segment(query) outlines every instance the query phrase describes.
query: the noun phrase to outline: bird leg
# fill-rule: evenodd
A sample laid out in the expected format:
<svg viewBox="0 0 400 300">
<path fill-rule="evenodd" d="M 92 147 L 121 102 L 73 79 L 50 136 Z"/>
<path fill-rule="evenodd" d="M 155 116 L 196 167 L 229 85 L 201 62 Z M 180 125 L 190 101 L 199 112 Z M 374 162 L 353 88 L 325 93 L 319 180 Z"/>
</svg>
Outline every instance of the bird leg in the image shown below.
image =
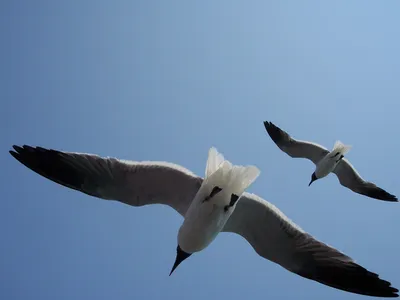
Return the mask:
<svg viewBox="0 0 400 300">
<path fill-rule="evenodd" d="M 237 201 L 239 198 L 240 197 L 234 194 L 233 195 L 232 193 L 231 198 L 229 205 L 226 205 L 224 208 L 225 213 L 230 207 L 234 206 Z"/>
<path fill-rule="evenodd" d="M 344 158 L 344 155 L 339 156 L 341 157 L 335 162 L 337 163 Z"/>
<path fill-rule="evenodd" d="M 339 155 L 340 153 L 341 152 L 337 152 L 335 155 L 330 157 L 331 158 L 333 158 Z M 339 158 L 339 160 L 340 160 L 340 159 Z"/>
<path fill-rule="evenodd" d="M 221 191 L 223 190 L 220 188 L 221 187 L 215 186 L 208 197 L 207 195 L 203 201 L 203 203 L 210 200 L 210 199 Z"/>
</svg>

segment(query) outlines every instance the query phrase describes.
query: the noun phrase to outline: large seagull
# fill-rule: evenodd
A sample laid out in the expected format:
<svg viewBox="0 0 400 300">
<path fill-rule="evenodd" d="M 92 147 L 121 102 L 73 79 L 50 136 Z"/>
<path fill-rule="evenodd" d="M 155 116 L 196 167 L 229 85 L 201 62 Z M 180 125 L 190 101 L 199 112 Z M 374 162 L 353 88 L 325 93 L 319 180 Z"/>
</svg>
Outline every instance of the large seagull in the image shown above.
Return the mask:
<svg viewBox="0 0 400 300">
<path fill-rule="evenodd" d="M 162 204 L 169 205 L 185 218 L 178 232 L 177 255 L 170 275 L 180 263 L 194 253 L 200 251 L 206 247 L 215 239 L 219 232 L 233 232 L 245 238 L 259 255 L 298 275 L 338 289 L 358 294 L 382 297 L 398 297 L 398 289 L 392 287 L 390 282 L 380 279 L 378 275 L 355 263 L 350 257 L 314 238 L 290 220 L 274 205 L 253 194 L 243 192 L 259 176 L 259 170 L 253 166 L 239 166 L 231 164 L 214 148 L 210 148 L 206 168 L 206 174 L 204 179 L 182 167 L 171 163 L 161 162 L 141 162 L 127 161 L 114 158 L 104 158 L 96 155 L 66 152 L 25 145 L 21 147 L 17 146 L 10 153 L 16 160 L 37 173 L 59 184 L 98 198 L 119 201 L 132 206 L 141 206 L 151 204 Z"/>
</svg>

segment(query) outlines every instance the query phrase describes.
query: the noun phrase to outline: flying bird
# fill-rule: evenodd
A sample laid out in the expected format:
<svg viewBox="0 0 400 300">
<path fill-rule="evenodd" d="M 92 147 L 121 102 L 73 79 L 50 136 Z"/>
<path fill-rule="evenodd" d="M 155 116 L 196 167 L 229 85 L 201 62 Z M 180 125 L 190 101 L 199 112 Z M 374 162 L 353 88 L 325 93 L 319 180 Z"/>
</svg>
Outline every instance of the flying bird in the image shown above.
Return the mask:
<svg viewBox="0 0 400 300">
<path fill-rule="evenodd" d="M 398 202 L 397 197 L 389 193 L 371 182 L 364 180 L 353 166 L 344 156 L 352 147 L 348 145 L 344 145 L 341 141 L 336 141 L 331 152 L 326 148 L 316 143 L 295 139 L 271 122 L 264 121 L 264 125 L 270 137 L 281 150 L 293 158 L 306 158 L 312 161 L 316 166 L 315 170 L 312 174 L 309 186 L 315 181 L 324 177 L 331 173 L 335 173 L 339 180 L 340 184 L 359 194 L 375 199 L 393 202 Z"/>
<path fill-rule="evenodd" d="M 244 191 L 255 181 L 260 172 L 255 166 L 237 166 L 228 161 L 214 147 L 209 150 L 204 179 L 181 166 L 165 162 L 137 162 L 111 158 L 104 158 L 93 154 L 73 153 L 24 145 L 24 147 L 14 146 L 10 154 L 21 163 L 35 172 L 59 184 L 98 198 L 117 201 L 133 206 L 140 206 L 152 204 L 163 204 L 171 207 L 185 218 L 178 232 L 177 254 L 170 275 L 182 261 L 208 246 L 221 231 L 235 233 L 245 238 L 259 255 L 298 275 L 338 289 L 358 294 L 382 297 L 398 297 L 398 289 L 392 287 L 390 282 L 380 279 L 378 275 L 359 265 L 348 256 L 311 236 L 290 220 L 275 206 L 259 197 Z"/>
</svg>

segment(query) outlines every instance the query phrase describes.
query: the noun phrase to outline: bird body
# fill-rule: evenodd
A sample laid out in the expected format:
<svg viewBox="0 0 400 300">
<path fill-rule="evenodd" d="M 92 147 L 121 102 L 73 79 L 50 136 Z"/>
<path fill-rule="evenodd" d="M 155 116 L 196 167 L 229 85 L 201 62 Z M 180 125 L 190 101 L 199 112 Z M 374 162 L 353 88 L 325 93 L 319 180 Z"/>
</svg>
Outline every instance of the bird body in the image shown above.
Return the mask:
<svg viewBox="0 0 400 300">
<path fill-rule="evenodd" d="M 364 180 L 361 176 L 348 160 L 343 156 L 350 150 L 351 146 L 345 145 L 339 141 L 336 142 L 332 151 L 316 143 L 296 139 L 292 137 L 286 132 L 271 122 L 265 121 L 264 126 L 270 137 L 279 148 L 288 155 L 294 158 L 305 158 L 311 160 L 316 166 L 315 170 L 312 174 L 309 186 L 316 180 L 327 176 L 332 172 L 338 177 L 340 184 L 348 188 L 354 192 L 368 197 L 380 200 L 394 202 L 398 202 L 397 197 L 374 184 L 374 183 Z"/>
<path fill-rule="evenodd" d="M 336 167 L 347 152 L 350 150 L 351 146 L 345 145 L 341 142 L 340 141 L 336 141 L 332 151 L 326 154 L 316 165 L 315 174 L 318 179 L 322 178 L 328 175 L 332 172 L 333 172 Z"/>
<path fill-rule="evenodd" d="M 200 251 L 207 247 L 216 237 L 222 229 L 234 210 L 237 202 L 244 190 L 250 186 L 259 175 L 260 171 L 255 166 L 234 166 L 221 155 L 215 148 L 210 148 L 206 171 L 206 175 L 203 182 L 186 212 L 184 221 L 178 232 L 178 243 L 182 250 L 188 253 L 192 253 Z"/>
</svg>

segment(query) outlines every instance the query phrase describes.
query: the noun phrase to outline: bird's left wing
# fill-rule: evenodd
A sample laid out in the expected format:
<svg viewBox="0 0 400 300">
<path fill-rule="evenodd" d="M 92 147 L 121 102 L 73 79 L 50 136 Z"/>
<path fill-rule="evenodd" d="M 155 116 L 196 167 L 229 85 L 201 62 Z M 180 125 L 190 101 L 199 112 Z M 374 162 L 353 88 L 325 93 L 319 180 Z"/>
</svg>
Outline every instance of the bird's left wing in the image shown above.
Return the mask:
<svg viewBox="0 0 400 300">
<path fill-rule="evenodd" d="M 375 184 L 371 182 L 364 180 L 361 176 L 347 159 L 343 158 L 335 168 L 333 171 L 337 176 L 341 185 L 345 186 L 355 192 L 375 199 L 394 202 L 399 202 L 396 196 L 391 194 L 383 189 L 379 187 Z"/>
<path fill-rule="evenodd" d="M 105 158 L 91 154 L 66 152 L 25 145 L 21 147 L 13 146 L 14 150 L 9 153 L 21 163 L 35 172 L 59 184 L 95 197 L 111 200 L 116 200 L 132 206 L 141 206 L 149 204 L 165 204 L 173 208 L 183 216 L 204 180 L 184 168 L 174 164 L 163 162 L 137 162 L 121 160 L 114 158 Z"/>
<path fill-rule="evenodd" d="M 222 231 L 237 233 L 247 240 L 259 255 L 280 265 L 290 271 L 304 277 L 338 289 L 358 294 L 383 297 L 398 297 L 398 290 L 392 287 L 390 282 L 380 279 L 377 274 L 371 272 L 354 262 L 350 257 L 314 238 L 299 227 L 284 215 L 280 210 L 270 203 L 253 194 L 244 193 L 239 200 L 233 213 Z"/>
</svg>

